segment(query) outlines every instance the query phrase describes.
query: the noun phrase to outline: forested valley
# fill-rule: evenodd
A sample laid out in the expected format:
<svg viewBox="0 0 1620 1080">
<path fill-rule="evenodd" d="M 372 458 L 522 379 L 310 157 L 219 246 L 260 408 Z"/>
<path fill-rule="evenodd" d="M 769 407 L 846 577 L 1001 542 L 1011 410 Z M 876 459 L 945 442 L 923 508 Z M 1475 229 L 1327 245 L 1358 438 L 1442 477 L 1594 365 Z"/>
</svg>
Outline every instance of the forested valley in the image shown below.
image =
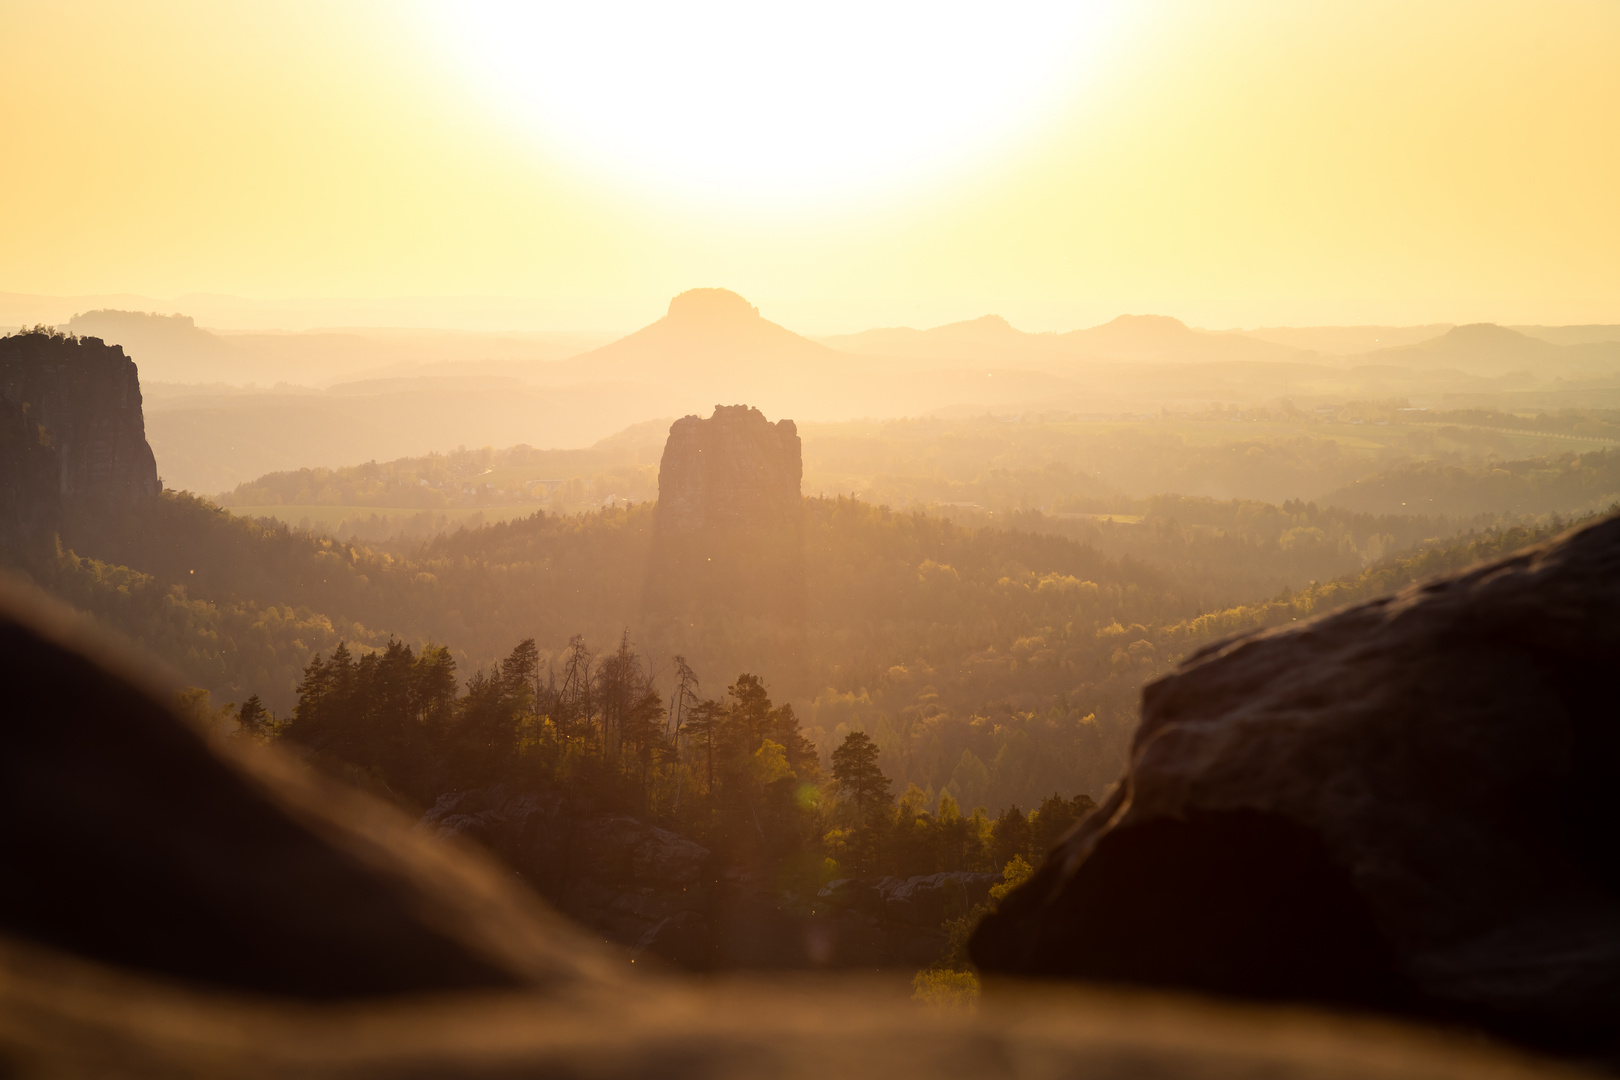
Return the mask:
<svg viewBox="0 0 1620 1080">
<path fill-rule="evenodd" d="M 724 930 L 767 913 L 768 934 L 791 939 L 805 920 L 877 915 L 879 946 L 846 946 L 838 962 L 924 965 L 918 986 L 950 989 L 967 969 L 963 943 L 976 918 L 1092 807 L 1108 783 L 1077 791 L 1071 780 L 1118 753 L 1103 722 L 1066 701 L 1022 711 L 997 703 L 956 715 L 930 686 L 894 717 L 849 706 L 836 727 L 805 725 L 791 701 L 774 699 L 764 677 L 746 672 L 705 683 L 681 655 L 660 666 L 621 631 L 618 638 L 595 642 L 574 634 L 562 649 L 544 652 L 528 637 L 495 662 L 466 673 L 446 645 L 412 646 L 392 637 L 373 648 L 340 641 L 302 666 L 291 707 L 273 713 L 258 695 L 216 706 L 199 690 L 183 704 L 221 739 L 274 741 L 411 810 L 442 831 L 474 838 L 507 857 L 552 902 L 606 934 L 693 967 L 760 962 L 759 952 L 715 942 Z M 1270 599 L 1139 629 L 1155 656 L 1117 632 L 1100 635 L 1110 677 L 1150 677 L 1156 664 L 1223 637 L 1308 617 L 1546 539 L 1568 522 L 1492 530 L 1370 566 L 1361 572 Z M 604 870 L 600 858 L 560 853 L 524 839 L 537 828 L 563 832 L 596 850 L 657 848 L 656 869 Z M 878 700 L 903 700 L 903 676 L 892 674 Z M 699 905 L 706 919 L 698 929 L 673 921 Z M 642 897 L 634 913 L 613 916 L 632 892 Z M 817 716 L 829 710 L 825 692 L 807 710 Z M 1043 670 L 1026 658 L 1025 678 Z"/>
<path fill-rule="evenodd" d="M 588 452 L 463 451 L 411 461 L 266 476 L 217 502 L 171 489 L 63 519 L 50 535 L 5 547 L 9 566 L 173 666 L 185 709 L 222 739 L 272 742 L 399 805 L 429 828 L 488 847 L 557 905 L 619 943 L 697 967 L 758 963 L 801 932 L 780 920 L 841 917 L 840 964 L 959 962 L 961 930 L 1109 790 L 1125 764 L 1144 686 L 1202 647 L 1235 634 L 1289 623 L 1547 538 L 1608 505 L 1620 489 L 1613 450 L 1586 450 L 1507 460 L 1469 452 L 1469 432 L 1509 421 L 1493 414 L 1450 417 L 1473 426 L 1375 435 L 1435 451 L 1420 457 L 1368 438 L 1342 452 L 1329 430 L 1198 443 L 1231 417 L 1101 430 L 1068 421 L 901 423 L 831 434 L 811 458 L 822 472 L 864 461 L 868 492 L 904 486 L 983 501 L 800 493 L 798 434 L 741 405 L 672 426 L 663 469 L 680 473 L 676 427 L 736 424 L 727 454 L 781 444 L 779 491 L 738 487 L 729 514 L 763 516 L 767 533 L 740 533 L 740 546 L 681 548 L 660 496 L 569 510 L 565 499 L 600 491 L 651 468 L 646 431 Z M 1263 488 L 1281 464 L 1350 477 L 1336 502 L 1135 493 L 1100 476 L 1135 445 L 1138 457 Z M 301 527 L 262 510 L 305 504 L 427 513 L 465 510 L 520 491 L 530 502 L 505 520 L 364 541 Z M 1099 474 L 1039 455 L 1091 441 Z M 747 566 L 770 534 L 787 543 L 787 561 Z M 31 349 L 80 349 L 71 339 L 37 334 Z M 950 461 L 987 460 L 967 487 Z M 1590 416 L 1537 422 L 1591 427 Z M 589 472 L 560 482 L 535 472 Z"/>
</svg>

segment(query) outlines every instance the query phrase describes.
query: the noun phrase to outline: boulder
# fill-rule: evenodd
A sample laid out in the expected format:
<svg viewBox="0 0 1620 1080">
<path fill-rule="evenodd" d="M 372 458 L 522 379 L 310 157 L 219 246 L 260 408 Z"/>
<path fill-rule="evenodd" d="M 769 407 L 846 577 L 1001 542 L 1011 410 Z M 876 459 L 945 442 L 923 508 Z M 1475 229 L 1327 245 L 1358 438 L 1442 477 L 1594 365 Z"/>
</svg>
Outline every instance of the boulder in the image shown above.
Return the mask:
<svg viewBox="0 0 1620 1080">
<path fill-rule="evenodd" d="M 166 693 L 150 681 L 156 668 L 45 599 L 0 582 L 0 667 L 6 695 L 0 734 L 0 935 L 155 977 L 255 993 L 319 999 L 560 984 L 586 977 L 600 963 L 590 954 L 572 952 L 578 934 L 496 870 L 419 834 L 396 812 L 262 748 L 210 742 L 161 702 Z"/>
<path fill-rule="evenodd" d="M 874 915 L 881 914 L 884 909 L 884 899 L 871 884 L 861 879 L 843 878 L 830 881 L 818 891 L 817 900 L 832 910 L 858 910 Z"/>
<path fill-rule="evenodd" d="M 470 841 L 501 857 L 531 886 L 582 925 L 636 952 L 648 951 L 684 965 L 704 956 L 704 967 L 714 960 L 692 943 L 709 935 L 694 922 L 708 919 L 712 904 L 711 857 L 709 850 L 681 835 L 622 815 L 578 816 L 557 797 L 496 787 L 443 794 L 419 821 L 419 828 L 440 839 Z M 679 914 L 679 942 L 665 923 Z"/>
<path fill-rule="evenodd" d="M 938 926 L 948 920 L 966 915 L 974 907 L 988 899 L 990 888 L 1002 878 L 999 874 L 952 871 L 903 879 L 886 879 L 878 887 L 888 918 L 892 921 L 927 927 Z"/>
<path fill-rule="evenodd" d="M 901 926 L 936 927 L 949 919 L 961 917 L 988 899 L 990 888 L 1001 880 L 1001 874 L 949 871 L 906 878 L 886 876 L 874 882 L 848 878 L 829 881 L 817 894 L 818 904 L 832 911 L 858 911 Z"/>
<path fill-rule="evenodd" d="M 1467 1023 L 1548 1047 L 1613 1054 L 1620 1041 L 1620 719 L 1614 682 L 1620 663 L 1620 518 L 1611 518 L 1517 555 L 1296 625 L 1236 638 L 1200 651 L 1146 689 L 1128 771 L 1102 807 L 1082 822 L 976 932 L 970 948 L 986 972 L 1098 979 L 1266 998 L 1336 1002 Z"/>
</svg>

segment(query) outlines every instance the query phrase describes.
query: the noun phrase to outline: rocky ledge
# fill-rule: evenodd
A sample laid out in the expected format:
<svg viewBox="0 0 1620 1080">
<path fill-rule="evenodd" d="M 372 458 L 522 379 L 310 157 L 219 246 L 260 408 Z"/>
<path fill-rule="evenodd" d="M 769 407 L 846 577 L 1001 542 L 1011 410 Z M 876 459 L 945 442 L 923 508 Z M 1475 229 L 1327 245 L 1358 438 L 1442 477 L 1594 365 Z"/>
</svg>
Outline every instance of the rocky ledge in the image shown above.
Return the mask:
<svg viewBox="0 0 1620 1080">
<path fill-rule="evenodd" d="M 1127 773 L 1114 792 L 979 929 L 971 943 L 974 960 L 990 972 L 1097 979 L 1278 999 L 1314 999 L 1465 1023 L 1561 1050 L 1615 1055 L 1620 1044 L 1620 723 L 1613 678 L 1620 669 L 1620 518 L 1611 518 L 1519 555 L 1287 628 L 1236 638 L 1198 653 L 1143 692 L 1143 715 Z"/>
</svg>

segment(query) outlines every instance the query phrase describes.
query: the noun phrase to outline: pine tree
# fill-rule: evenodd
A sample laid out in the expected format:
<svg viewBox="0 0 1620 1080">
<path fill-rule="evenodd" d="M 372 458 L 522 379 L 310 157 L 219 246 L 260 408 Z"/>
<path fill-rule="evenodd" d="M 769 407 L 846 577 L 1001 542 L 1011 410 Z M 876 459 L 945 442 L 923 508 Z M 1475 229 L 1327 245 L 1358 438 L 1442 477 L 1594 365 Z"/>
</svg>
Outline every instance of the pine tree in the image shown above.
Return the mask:
<svg viewBox="0 0 1620 1080">
<path fill-rule="evenodd" d="M 713 699 L 706 699 L 691 708 L 687 715 L 686 728 L 692 738 L 701 744 L 705 768 L 705 793 L 712 798 L 715 790 L 715 771 L 717 743 L 721 737 L 725 714 L 725 710 L 721 703 Z"/>
<path fill-rule="evenodd" d="M 274 733 L 275 729 L 274 717 L 263 705 L 258 694 L 253 694 L 240 706 L 237 717 L 238 727 L 238 736 L 262 741 Z"/>
<path fill-rule="evenodd" d="M 879 749 L 865 732 L 853 731 L 848 734 L 841 745 L 832 752 L 833 776 L 842 789 L 855 800 L 859 814 L 863 820 L 867 820 L 869 809 L 880 804 L 887 806 L 890 796 L 890 781 L 878 767 Z"/>
<path fill-rule="evenodd" d="M 1027 859 L 1030 853 L 1031 831 L 1028 820 L 1020 808 L 1014 805 L 1003 810 L 992 826 L 991 849 L 996 865 L 1003 865 L 1016 855 Z"/>
</svg>

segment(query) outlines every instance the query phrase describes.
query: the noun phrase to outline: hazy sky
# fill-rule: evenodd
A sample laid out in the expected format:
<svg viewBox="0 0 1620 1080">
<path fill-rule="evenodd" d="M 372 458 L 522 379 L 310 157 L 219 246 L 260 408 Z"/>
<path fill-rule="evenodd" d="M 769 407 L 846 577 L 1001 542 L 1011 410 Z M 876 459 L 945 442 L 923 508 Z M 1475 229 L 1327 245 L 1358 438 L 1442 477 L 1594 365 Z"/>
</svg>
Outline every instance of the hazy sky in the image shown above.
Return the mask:
<svg viewBox="0 0 1620 1080">
<path fill-rule="evenodd" d="M 1620 322 L 1620 3 L 1468 0 L 930 4 L 594 4 L 1 0 L 7 50 L 0 72 L 0 291 L 56 294 L 221 292 L 252 297 L 424 297 L 417 307 L 453 322 L 468 297 L 523 297 L 535 325 L 619 328 L 647 322 L 682 288 L 721 284 L 749 296 L 767 316 L 810 333 L 938 323 L 997 311 L 1026 329 L 1071 329 L 1127 312 L 1165 312 L 1207 326 L 1395 321 Z"/>
</svg>

